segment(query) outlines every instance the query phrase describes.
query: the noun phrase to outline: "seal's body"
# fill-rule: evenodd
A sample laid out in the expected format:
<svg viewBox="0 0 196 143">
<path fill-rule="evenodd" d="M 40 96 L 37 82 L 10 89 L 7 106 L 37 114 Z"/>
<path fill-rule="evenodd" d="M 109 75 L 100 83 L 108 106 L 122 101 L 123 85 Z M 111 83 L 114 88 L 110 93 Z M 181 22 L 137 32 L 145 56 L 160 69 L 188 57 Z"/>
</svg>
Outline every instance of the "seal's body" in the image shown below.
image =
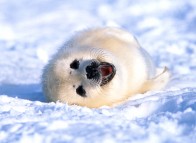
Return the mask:
<svg viewBox="0 0 196 143">
<path fill-rule="evenodd" d="M 57 53 L 49 62 L 46 66 L 43 73 L 43 91 L 49 101 L 57 101 L 84 106 L 90 107 L 92 108 L 106 105 L 110 106 L 123 101 L 129 97 L 139 93 L 143 93 L 150 90 L 159 90 L 165 86 L 169 79 L 169 73 L 167 68 L 161 69 L 156 69 L 150 57 L 146 51 L 142 49 L 135 38 L 127 32 L 116 28 L 98 28 L 96 29 L 91 29 L 76 33 Z"/>
</svg>

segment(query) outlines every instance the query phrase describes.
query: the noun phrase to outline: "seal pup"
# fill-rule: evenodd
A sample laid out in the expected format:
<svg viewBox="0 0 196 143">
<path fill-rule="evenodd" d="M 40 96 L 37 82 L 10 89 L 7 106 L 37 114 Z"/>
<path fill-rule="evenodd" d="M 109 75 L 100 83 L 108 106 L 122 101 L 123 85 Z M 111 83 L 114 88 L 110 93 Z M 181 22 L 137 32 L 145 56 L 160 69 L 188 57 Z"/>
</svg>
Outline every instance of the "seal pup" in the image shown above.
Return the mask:
<svg viewBox="0 0 196 143">
<path fill-rule="evenodd" d="M 125 101 L 131 96 L 151 90 L 160 90 L 166 85 L 169 80 L 169 72 L 166 67 L 161 69 L 156 68 L 149 55 L 139 44 L 135 37 L 124 30 L 116 28 L 94 28 L 78 32 L 61 48 L 58 51 L 44 68 L 42 78 L 43 91 L 48 101 L 58 101 L 70 104 L 70 105 L 74 104 L 87 107 L 94 108 L 106 105 L 107 106 L 112 106 Z"/>
</svg>

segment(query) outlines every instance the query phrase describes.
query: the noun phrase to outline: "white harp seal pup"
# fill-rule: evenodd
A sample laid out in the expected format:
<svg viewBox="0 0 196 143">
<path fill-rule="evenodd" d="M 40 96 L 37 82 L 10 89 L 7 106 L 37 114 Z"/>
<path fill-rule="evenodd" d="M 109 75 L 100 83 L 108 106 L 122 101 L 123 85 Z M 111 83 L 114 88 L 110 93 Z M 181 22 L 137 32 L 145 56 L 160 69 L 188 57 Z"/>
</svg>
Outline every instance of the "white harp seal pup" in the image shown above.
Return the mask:
<svg viewBox="0 0 196 143">
<path fill-rule="evenodd" d="M 121 29 L 115 28 L 110 28 L 98 28 L 90 29 L 78 32 L 69 40 L 66 43 L 52 58 L 44 68 L 42 78 L 43 92 L 47 99 L 54 102 L 58 101 L 72 105 L 74 104 L 91 108 L 95 108 L 103 106 L 112 106 L 125 101 L 131 96 L 151 90 L 160 90 L 166 85 L 169 80 L 169 72 L 167 68 L 156 68 L 149 55 L 139 44 L 137 40 L 129 33 Z"/>
</svg>

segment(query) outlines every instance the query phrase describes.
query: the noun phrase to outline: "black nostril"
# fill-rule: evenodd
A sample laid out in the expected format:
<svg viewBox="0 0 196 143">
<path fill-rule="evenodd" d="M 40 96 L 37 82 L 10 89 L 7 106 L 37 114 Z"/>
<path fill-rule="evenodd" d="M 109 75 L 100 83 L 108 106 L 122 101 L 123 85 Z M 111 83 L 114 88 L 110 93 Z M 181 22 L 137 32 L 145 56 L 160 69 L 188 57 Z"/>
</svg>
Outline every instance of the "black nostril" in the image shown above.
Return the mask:
<svg viewBox="0 0 196 143">
<path fill-rule="evenodd" d="M 98 64 L 96 62 L 92 62 L 89 66 L 86 67 L 86 71 L 87 75 L 86 73 L 88 79 L 91 79 L 96 77 L 96 75 L 97 77 L 99 73 L 98 70 Z"/>
<path fill-rule="evenodd" d="M 87 66 L 86 68 L 86 72 L 89 73 L 92 71 L 92 67 L 91 66 Z"/>
<path fill-rule="evenodd" d="M 86 72 L 89 73 L 96 71 L 97 71 L 98 67 L 98 64 L 96 62 L 92 62 L 89 66 L 86 67 Z"/>
</svg>

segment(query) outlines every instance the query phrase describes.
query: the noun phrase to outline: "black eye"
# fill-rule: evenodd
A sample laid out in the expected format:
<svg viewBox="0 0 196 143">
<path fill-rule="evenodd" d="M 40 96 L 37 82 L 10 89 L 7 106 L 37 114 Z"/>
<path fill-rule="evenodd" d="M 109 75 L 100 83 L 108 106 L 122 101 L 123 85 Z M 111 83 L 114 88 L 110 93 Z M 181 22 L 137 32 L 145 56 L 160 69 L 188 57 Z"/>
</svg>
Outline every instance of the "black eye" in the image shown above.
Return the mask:
<svg viewBox="0 0 196 143">
<path fill-rule="evenodd" d="M 76 89 L 76 93 L 81 96 L 84 97 L 86 97 L 86 92 L 83 87 L 84 86 L 80 86 Z"/>
<path fill-rule="evenodd" d="M 79 64 L 80 64 L 78 60 L 74 60 L 70 65 L 70 68 L 74 69 L 78 69 L 79 68 Z"/>
</svg>

